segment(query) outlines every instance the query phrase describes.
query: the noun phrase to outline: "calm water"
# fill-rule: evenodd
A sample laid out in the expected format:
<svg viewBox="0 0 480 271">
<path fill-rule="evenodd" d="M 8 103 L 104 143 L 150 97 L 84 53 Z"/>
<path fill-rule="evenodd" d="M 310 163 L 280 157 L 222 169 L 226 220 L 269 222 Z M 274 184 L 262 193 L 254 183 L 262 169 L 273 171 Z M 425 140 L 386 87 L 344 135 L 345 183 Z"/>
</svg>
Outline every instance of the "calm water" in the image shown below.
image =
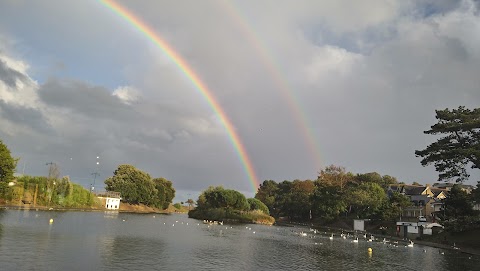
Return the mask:
<svg viewBox="0 0 480 271">
<path fill-rule="evenodd" d="M 338 238 L 331 240 L 326 235 L 314 235 L 306 228 L 299 228 L 252 225 L 206 225 L 185 215 L 151 215 L 91 212 L 55 212 L 0 210 L 0 270 L 370 270 L 479 270 L 480 258 L 452 251 L 444 251 L 444 256 L 439 249 L 416 245 L 412 248 L 387 246 L 381 243 L 368 243 L 362 240 L 357 244 Z M 298 233 L 303 230 L 308 233 L 308 237 L 301 237 Z M 372 247 L 373 253 L 369 256 L 367 247 Z M 54 223 L 50 225 L 49 218 L 54 218 Z"/>
</svg>

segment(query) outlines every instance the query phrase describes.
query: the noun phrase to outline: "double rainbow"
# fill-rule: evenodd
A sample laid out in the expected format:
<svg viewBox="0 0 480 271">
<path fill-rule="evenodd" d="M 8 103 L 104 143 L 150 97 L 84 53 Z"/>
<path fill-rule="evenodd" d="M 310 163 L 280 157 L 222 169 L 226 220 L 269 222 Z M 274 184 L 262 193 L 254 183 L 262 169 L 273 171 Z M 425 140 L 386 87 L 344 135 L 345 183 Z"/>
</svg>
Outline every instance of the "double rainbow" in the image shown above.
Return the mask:
<svg viewBox="0 0 480 271">
<path fill-rule="evenodd" d="M 188 64 L 186 60 L 179 55 L 174 49 L 145 23 L 124 7 L 112 0 L 100 0 L 101 3 L 126 21 L 153 42 L 178 68 L 184 75 L 195 87 L 198 92 L 202 95 L 218 117 L 223 125 L 236 152 L 238 157 L 241 162 L 248 177 L 250 183 L 255 193 L 259 185 L 258 179 L 255 173 L 251 160 L 247 154 L 246 150 L 227 115 L 206 85 Z"/>
</svg>

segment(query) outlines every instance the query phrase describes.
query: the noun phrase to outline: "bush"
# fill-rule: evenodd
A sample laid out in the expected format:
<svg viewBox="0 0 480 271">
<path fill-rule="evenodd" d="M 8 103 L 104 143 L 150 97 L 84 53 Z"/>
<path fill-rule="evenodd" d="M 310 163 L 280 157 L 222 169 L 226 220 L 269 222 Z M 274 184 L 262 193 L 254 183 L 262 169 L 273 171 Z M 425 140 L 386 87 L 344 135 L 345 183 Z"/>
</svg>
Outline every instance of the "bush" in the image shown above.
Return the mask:
<svg viewBox="0 0 480 271">
<path fill-rule="evenodd" d="M 269 210 L 267 206 L 262 202 L 259 200 L 255 198 L 251 198 L 247 199 L 247 200 L 250 207 L 250 211 L 258 210 L 263 212 L 265 214 L 269 215 Z"/>
</svg>

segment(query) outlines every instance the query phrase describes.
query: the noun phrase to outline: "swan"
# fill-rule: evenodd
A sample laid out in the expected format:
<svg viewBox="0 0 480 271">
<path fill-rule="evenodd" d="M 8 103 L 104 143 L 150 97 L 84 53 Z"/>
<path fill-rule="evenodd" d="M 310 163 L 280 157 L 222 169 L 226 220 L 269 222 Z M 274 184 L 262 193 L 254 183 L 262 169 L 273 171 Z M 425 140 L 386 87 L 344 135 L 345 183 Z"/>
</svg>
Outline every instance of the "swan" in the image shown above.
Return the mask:
<svg viewBox="0 0 480 271">
<path fill-rule="evenodd" d="M 334 237 L 333 233 L 329 238 L 331 240 L 333 240 L 333 235 Z"/>
<path fill-rule="evenodd" d="M 354 243 L 358 243 L 358 237 L 357 237 L 353 240 L 351 241 Z"/>
<path fill-rule="evenodd" d="M 413 247 L 414 244 L 413 241 L 409 241 L 411 242 L 406 246 L 410 247 Z"/>
</svg>

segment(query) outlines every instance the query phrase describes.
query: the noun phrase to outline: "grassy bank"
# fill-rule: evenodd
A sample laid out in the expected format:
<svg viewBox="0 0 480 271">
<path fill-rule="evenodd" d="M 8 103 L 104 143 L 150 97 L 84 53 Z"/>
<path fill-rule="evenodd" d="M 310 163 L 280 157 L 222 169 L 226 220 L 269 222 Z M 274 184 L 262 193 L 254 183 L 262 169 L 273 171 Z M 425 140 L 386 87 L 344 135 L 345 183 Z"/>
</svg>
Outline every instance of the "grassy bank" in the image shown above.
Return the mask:
<svg viewBox="0 0 480 271">
<path fill-rule="evenodd" d="M 246 211 L 230 210 L 222 208 L 210 209 L 195 209 L 188 212 L 189 217 L 195 219 L 206 220 L 227 221 L 232 222 L 247 223 L 262 224 L 271 225 L 276 221 L 272 216 L 267 215 L 262 212 L 257 210 L 253 211 Z"/>
<path fill-rule="evenodd" d="M 69 178 L 65 177 L 61 179 L 50 179 L 40 176 L 22 176 L 17 179 L 13 186 L 7 188 L 0 197 L 0 204 L 16 206 L 46 207 L 57 208 L 97 208 L 101 206 L 100 201 L 89 191 L 80 185 L 75 183 L 70 182 Z"/>
</svg>

